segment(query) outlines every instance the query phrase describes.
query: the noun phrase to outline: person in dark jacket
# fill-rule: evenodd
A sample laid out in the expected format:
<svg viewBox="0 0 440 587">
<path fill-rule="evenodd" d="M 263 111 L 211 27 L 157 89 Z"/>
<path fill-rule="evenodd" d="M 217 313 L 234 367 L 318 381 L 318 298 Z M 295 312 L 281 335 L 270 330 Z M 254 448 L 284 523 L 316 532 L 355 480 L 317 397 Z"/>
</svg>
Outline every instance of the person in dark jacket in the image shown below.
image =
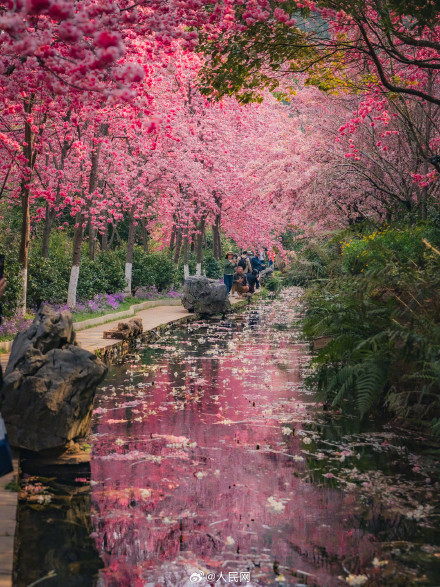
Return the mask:
<svg viewBox="0 0 440 587">
<path fill-rule="evenodd" d="M 259 280 L 259 274 L 257 270 L 253 269 L 251 273 L 247 274 L 247 280 L 249 288 L 249 293 L 255 293 L 255 289 L 258 288 Z"/>
<path fill-rule="evenodd" d="M 261 269 L 261 264 L 259 259 L 257 255 L 253 255 L 250 259 L 252 270 L 257 270 L 258 273 Z"/>
</svg>

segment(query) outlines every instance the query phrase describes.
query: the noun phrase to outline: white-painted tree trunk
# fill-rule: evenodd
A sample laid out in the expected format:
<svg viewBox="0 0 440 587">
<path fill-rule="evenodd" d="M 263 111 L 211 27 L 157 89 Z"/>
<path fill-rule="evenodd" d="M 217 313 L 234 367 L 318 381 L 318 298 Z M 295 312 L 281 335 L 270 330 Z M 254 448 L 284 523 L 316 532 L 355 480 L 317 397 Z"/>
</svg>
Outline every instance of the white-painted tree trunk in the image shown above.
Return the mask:
<svg viewBox="0 0 440 587">
<path fill-rule="evenodd" d="M 201 263 L 197 263 L 196 268 L 196 276 L 200 277 L 202 273 L 202 265 Z"/>
<path fill-rule="evenodd" d="M 126 263 L 125 266 L 125 277 L 126 283 L 125 292 L 129 295 L 133 294 L 132 293 L 132 263 Z"/>
<path fill-rule="evenodd" d="M 77 289 L 79 276 L 80 266 L 78 265 L 72 265 L 69 283 L 68 290 L 67 300 L 67 304 L 71 309 L 75 308 L 76 304 Z"/>
<path fill-rule="evenodd" d="M 190 275 L 189 272 L 189 266 L 188 264 L 184 264 L 184 279 L 188 279 Z"/>
<path fill-rule="evenodd" d="M 22 291 L 21 306 L 21 310 L 24 315 L 26 313 L 27 303 L 27 283 L 28 273 L 27 269 L 23 268 L 22 268 L 21 272 L 22 286 L 23 287 Z"/>
</svg>

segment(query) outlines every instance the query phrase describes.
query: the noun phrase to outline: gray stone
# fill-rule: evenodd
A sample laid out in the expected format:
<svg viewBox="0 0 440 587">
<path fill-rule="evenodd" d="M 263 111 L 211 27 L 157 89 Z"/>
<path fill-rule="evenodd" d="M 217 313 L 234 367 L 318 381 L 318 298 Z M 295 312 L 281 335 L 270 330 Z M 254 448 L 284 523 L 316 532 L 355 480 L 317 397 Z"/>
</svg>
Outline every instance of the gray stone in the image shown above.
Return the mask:
<svg viewBox="0 0 440 587">
<path fill-rule="evenodd" d="M 117 328 L 109 331 L 105 331 L 103 334 L 104 339 L 112 338 L 117 339 L 124 340 L 138 337 L 143 331 L 143 326 L 142 319 L 138 318 L 133 318 L 125 322 L 119 322 Z"/>
<path fill-rule="evenodd" d="M 209 279 L 205 277 L 189 277 L 184 283 L 182 302 L 183 305 L 188 311 L 208 315 L 223 314 L 230 311 L 231 307 L 227 291 L 226 285 L 215 280 Z"/>
<path fill-rule="evenodd" d="M 274 271 L 273 265 L 269 267 L 260 272 L 259 276 L 261 285 L 264 285 L 265 280 L 266 280 L 271 277 Z"/>
<path fill-rule="evenodd" d="M 71 440 L 85 436 L 89 431 L 96 387 L 106 375 L 107 367 L 97 356 L 83 349 L 76 344 L 70 311 L 57 312 L 46 304 L 38 312 L 30 328 L 18 334 L 14 341 L 5 375 L 3 387 L 0 392 L 0 409 L 6 424 L 10 445 L 36 451 L 62 447 Z"/>
</svg>

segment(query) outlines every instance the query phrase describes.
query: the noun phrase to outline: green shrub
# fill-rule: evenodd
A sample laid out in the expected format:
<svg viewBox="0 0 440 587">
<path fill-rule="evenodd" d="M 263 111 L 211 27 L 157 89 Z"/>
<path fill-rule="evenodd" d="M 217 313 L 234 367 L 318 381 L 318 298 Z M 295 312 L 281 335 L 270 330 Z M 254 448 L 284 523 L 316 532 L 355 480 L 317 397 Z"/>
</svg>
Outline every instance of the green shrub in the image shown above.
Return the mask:
<svg viewBox="0 0 440 587">
<path fill-rule="evenodd" d="M 202 267 L 202 274 L 207 276 L 208 278 L 219 279 L 223 276 L 223 260 L 216 260 L 211 249 L 203 252 Z M 177 283 L 182 283 L 184 279 L 184 265 L 182 256 L 181 255 L 177 268 L 175 278 Z M 195 275 L 197 263 L 195 253 L 191 252 L 189 256 L 189 269 L 190 275 Z"/>
<path fill-rule="evenodd" d="M 310 381 L 315 384 L 325 400 L 334 406 L 343 407 L 353 402 L 362 417 L 384 407 L 400 417 L 433 423 L 433 432 L 440 433 L 440 256 L 426 247 L 422 240 L 426 226 L 379 233 L 370 239 L 355 239 L 350 242 L 349 253 L 345 247 L 342 256 L 349 255 L 351 262 L 346 274 L 328 280 L 324 288 L 317 283 L 307 291 L 307 308 L 303 326 L 304 333 L 310 340 L 324 336 L 326 344 L 316 354 L 312 362 L 314 369 Z M 366 258 L 373 251 L 370 262 L 354 274 L 353 263 L 360 263 L 352 251 L 360 246 L 367 251 Z M 430 233 L 431 240 L 435 241 L 435 228 Z"/>
<path fill-rule="evenodd" d="M 37 308 L 42 302 L 59 303 L 66 301 L 71 267 L 71 253 L 64 248 L 63 243 L 58 243 L 58 247 L 51 247 L 48 259 L 41 259 L 36 246 L 29 263 L 28 291 L 28 306 Z M 105 293 L 109 294 L 124 291 L 126 286 L 125 277 L 125 262 L 126 252 L 124 248 L 99 252 L 93 262 L 88 257 L 87 247 L 83 246 L 77 293 L 78 299 L 83 301 L 91 299 L 98 294 Z M 140 286 L 156 286 L 159 291 L 170 288 L 175 278 L 175 268 L 171 259 L 164 253 L 147 253 L 140 247 L 135 247 L 133 263 L 133 291 Z M 19 294 L 19 290 L 13 281 L 11 289 L 8 283 L 8 308 L 13 306 L 15 300 Z M 18 266 L 14 265 L 12 270 L 17 271 Z"/>
<path fill-rule="evenodd" d="M 103 272 L 99 270 L 100 268 L 96 261 L 91 261 L 87 258 L 83 258 L 81 261 L 77 291 L 77 298 L 84 301 L 93 298 L 96 294 L 103 293 L 113 293 L 111 292 L 107 292 L 107 279 Z"/>
<path fill-rule="evenodd" d="M 378 270 L 390 261 L 401 267 L 423 265 L 426 252 L 426 247 L 423 242 L 423 237 L 436 246 L 440 243 L 440 231 L 437 227 L 427 224 L 421 224 L 413 227 L 397 228 L 386 227 L 367 234 L 361 235 L 341 241 L 343 269 L 353 274 L 359 274 L 371 269 Z"/>
<path fill-rule="evenodd" d="M 179 284 L 183 283 L 184 279 L 184 268 L 183 257 L 181 256 L 177 267 L 176 274 L 176 283 Z M 190 253 L 189 258 L 189 271 L 190 275 L 194 275 L 196 271 L 196 258 L 194 253 Z"/>
<path fill-rule="evenodd" d="M 134 250 L 133 265 L 132 286 L 134 291 L 139 287 L 155 286 L 160 291 L 166 290 L 172 286 L 176 277 L 176 271 L 175 266 L 172 260 L 166 252 L 145 252 L 142 248 L 137 246 Z"/>
<path fill-rule="evenodd" d="M 280 278 L 274 275 L 273 275 L 266 279 L 263 284 L 265 288 L 269 291 L 273 292 L 277 292 L 280 289 L 282 282 Z"/>
<path fill-rule="evenodd" d="M 21 270 L 21 266 L 14 257 L 10 255 L 6 255 L 4 273 L 7 283 L 7 287 L 1 301 L 4 315 L 9 317 L 15 315 L 22 293 Z"/>
<path fill-rule="evenodd" d="M 102 279 L 105 284 L 105 289 L 95 293 L 114 293 L 124 291 L 126 286 L 125 275 L 125 251 L 122 247 L 121 249 L 100 252 L 96 257 L 95 261 L 91 262 L 97 272 L 98 275 L 102 276 Z M 83 260 L 87 262 L 88 258 Z"/>
<path fill-rule="evenodd" d="M 33 253 L 29 261 L 28 284 L 28 296 L 27 303 L 28 307 L 38 308 L 42 302 L 61 303 L 66 301 L 67 295 L 68 282 L 70 274 L 70 261 L 66 258 L 42 258 Z"/>
<path fill-rule="evenodd" d="M 208 278 L 217 279 L 221 278 L 223 275 L 223 261 L 215 259 L 212 251 L 209 250 L 205 252 L 202 263 L 202 271 L 205 272 Z"/>
<path fill-rule="evenodd" d="M 328 278 L 335 270 L 336 265 L 340 265 L 340 261 L 335 256 L 336 247 L 330 242 L 322 242 L 310 240 L 309 242 L 302 241 L 302 249 L 291 259 L 289 269 L 284 279 L 287 285 L 303 286 L 314 280 Z"/>
</svg>

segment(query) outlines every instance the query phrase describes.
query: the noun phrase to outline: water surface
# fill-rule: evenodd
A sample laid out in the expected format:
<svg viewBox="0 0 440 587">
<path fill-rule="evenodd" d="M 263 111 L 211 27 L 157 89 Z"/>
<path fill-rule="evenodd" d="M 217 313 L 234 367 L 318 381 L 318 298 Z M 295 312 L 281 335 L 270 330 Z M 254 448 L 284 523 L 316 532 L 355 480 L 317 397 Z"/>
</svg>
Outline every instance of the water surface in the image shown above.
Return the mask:
<svg viewBox="0 0 440 587">
<path fill-rule="evenodd" d="M 298 338 L 298 290 L 288 288 L 274 301 L 262 300 L 240 315 L 196 323 L 176 330 L 170 329 L 155 344 L 140 349 L 111 371 L 98 397 L 92 445 L 91 477 L 93 537 L 104 564 L 97 583 L 101 587 L 144 587 L 222 584 L 263 585 L 440 585 L 440 534 L 438 528 L 439 498 L 437 478 L 439 447 L 431 441 L 368 421 L 360 425 L 356 418 L 325 413 L 313 393 L 302 382 L 309 359 L 308 346 Z"/>
</svg>

